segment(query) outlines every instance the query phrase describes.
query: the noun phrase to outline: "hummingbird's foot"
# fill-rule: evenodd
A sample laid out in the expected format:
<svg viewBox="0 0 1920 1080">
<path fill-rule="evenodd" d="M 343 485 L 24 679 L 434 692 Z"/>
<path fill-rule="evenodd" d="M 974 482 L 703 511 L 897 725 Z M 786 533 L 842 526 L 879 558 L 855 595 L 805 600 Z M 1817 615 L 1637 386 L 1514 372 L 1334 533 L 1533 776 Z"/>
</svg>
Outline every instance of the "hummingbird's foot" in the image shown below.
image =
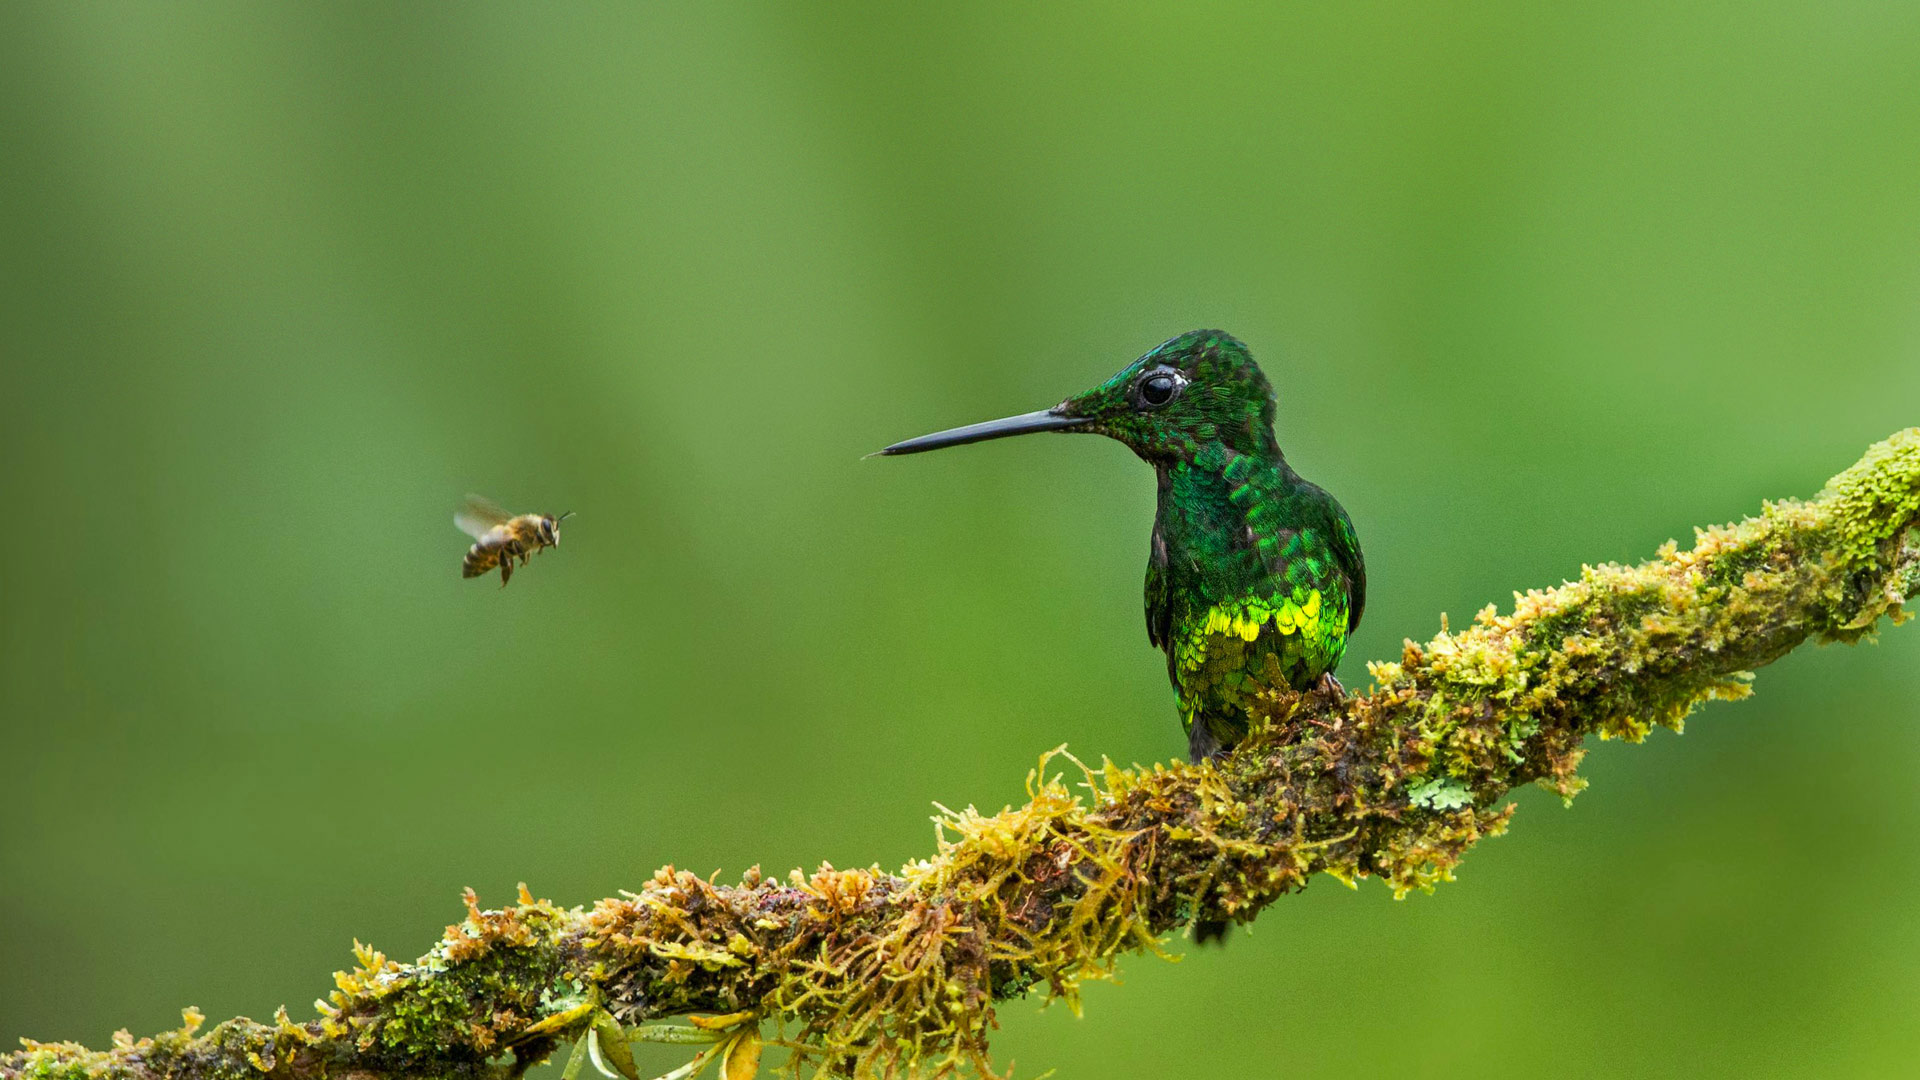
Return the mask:
<svg viewBox="0 0 1920 1080">
<path fill-rule="evenodd" d="M 1322 673 L 1316 685 L 1316 690 L 1327 696 L 1336 704 L 1342 704 L 1347 700 L 1348 695 L 1342 683 L 1330 671 Z"/>
</svg>

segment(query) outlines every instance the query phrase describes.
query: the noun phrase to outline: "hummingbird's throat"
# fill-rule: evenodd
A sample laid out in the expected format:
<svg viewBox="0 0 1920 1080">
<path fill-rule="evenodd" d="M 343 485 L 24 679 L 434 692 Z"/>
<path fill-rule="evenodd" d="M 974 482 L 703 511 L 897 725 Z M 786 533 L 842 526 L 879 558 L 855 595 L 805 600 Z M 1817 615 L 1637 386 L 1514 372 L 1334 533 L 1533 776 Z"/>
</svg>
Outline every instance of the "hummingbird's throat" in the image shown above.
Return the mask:
<svg viewBox="0 0 1920 1080">
<path fill-rule="evenodd" d="M 1266 561 L 1291 539 L 1294 530 L 1280 524 L 1276 500 L 1283 500 L 1299 481 L 1283 459 L 1265 460 L 1211 442 L 1190 459 L 1155 464 L 1159 499 L 1155 531 L 1171 565 L 1184 562 L 1198 575 L 1229 581 L 1262 575 Z M 1188 573 L 1175 565 L 1175 574 Z"/>
</svg>

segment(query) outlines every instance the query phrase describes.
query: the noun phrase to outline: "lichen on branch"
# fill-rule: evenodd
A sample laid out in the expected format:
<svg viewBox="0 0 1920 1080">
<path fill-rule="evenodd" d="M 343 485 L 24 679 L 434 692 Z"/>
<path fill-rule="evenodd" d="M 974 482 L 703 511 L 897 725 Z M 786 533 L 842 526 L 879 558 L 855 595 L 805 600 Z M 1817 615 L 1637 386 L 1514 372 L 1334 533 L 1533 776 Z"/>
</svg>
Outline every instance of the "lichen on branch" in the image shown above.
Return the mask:
<svg viewBox="0 0 1920 1080">
<path fill-rule="evenodd" d="M 667 867 L 633 893 L 569 909 L 521 893 L 518 903 L 489 911 L 469 894 L 467 915 L 423 958 L 401 965 L 363 946 L 314 1021 L 232 1019 L 201 1034 L 197 1012 L 179 1030 L 137 1041 L 120 1032 L 108 1050 L 32 1042 L 0 1059 L 0 1080 L 303 1080 L 423 1076 L 509 1080 L 581 1037 L 603 1009 L 625 1026 L 692 1013 L 751 1013 L 799 1074 L 894 1076 L 986 1072 L 995 1002 L 1038 988 L 1076 1008 L 1081 983 L 1110 976 L 1120 955 L 1161 950 L 1169 934 L 1196 920 L 1245 920 L 1321 873 L 1346 883 L 1377 876 L 1398 894 L 1443 883 L 1471 845 L 1508 827 L 1511 789 L 1535 782 L 1570 800 L 1584 784 L 1577 774 L 1587 735 L 1638 742 L 1657 726 L 1676 729 L 1701 701 L 1746 696 L 1753 671 L 1809 640 L 1856 642 L 1920 592 L 1920 427 L 1880 443 L 1812 500 L 1779 502 L 1741 524 L 1700 530 L 1690 550 L 1670 544 L 1641 566 L 1589 566 L 1575 582 L 1518 596 L 1509 615 L 1486 608 L 1469 628 L 1405 647 L 1400 660 L 1371 664 L 1372 690 L 1341 702 L 1265 680 L 1255 735 L 1213 762 L 1128 769 L 1085 765 L 1061 750 L 1043 756 L 1029 780 L 1028 803 L 996 814 L 943 810 L 937 851 L 897 871 L 831 869 L 722 884 Z"/>
</svg>

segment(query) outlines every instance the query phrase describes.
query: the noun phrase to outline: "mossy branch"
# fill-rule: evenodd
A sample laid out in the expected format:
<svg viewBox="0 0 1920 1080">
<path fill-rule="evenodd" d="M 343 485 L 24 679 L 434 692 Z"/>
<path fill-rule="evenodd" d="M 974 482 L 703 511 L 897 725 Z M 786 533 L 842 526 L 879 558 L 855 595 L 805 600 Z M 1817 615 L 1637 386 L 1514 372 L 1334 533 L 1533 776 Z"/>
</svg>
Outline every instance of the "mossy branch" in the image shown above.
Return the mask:
<svg viewBox="0 0 1920 1080">
<path fill-rule="evenodd" d="M 896 872 L 830 869 L 725 885 L 663 868 L 639 892 L 568 910 L 522 893 L 516 905 L 484 911 L 469 893 L 468 912 L 424 958 L 402 966 L 364 947 L 314 1021 L 233 1019 L 200 1035 L 197 1013 L 180 1030 L 136 1041 L 121 1032 L 107 1051 L 37 1042 L 0 1059 L 0 1080 L 303 1080 L 424 1076 L 509 1080 L 585 1033 L 602 1006 L 625 1024 L 695 1012 L 752 1012 L 794 1053 L 791 1068 L 860 1075 L 937 1075 L 971 1068 L 985 1073 L 994 1002 L 1038 986 L 1074 1005 L 1081 982 L 1108 976 L 1121 953 L 1159 950 L 1164 936 L 1195 919 L 1244 921 L 1322 872 L 1347 883 L 1374 875 L 1400 894 L 1440 883 L 1475 841 L 1504 830 L 1514 809 L 1500 801 L 1515 786 L 1536 782 L 1570 799 L 1585 783 L 1575 775 L 1588 734 L 1637 742 L 1658 726 L 1676 728 L 1700 701 L 1746 696 L 1752 672 L 1808 640 L 1855 642 L 1920 592 L 1920 427 L 1878 445 L 1810 502 L 1779 502 L 1744 523 L 1700 531 L 1690 551 L 1670 544 L 1645 565 L 1588 567 L 1578 581 L 1518 597 L 1511 615 L 1486 609 L 1470 628 L 1406 647 L 1399 661 L 1372 664 L 1373 690 L 1342 702 L 1270 688 L 1261 694 L 1266 721 L 1246 743 L 1216 762 L 1128 770 L 1085 766 L 1060 750 L 1041 759 L 1024 806 L 995 815 L 945 811 L 939 851 Z M 1068 762 L 1081 794 L 1049 769 Z"/>
</svg>

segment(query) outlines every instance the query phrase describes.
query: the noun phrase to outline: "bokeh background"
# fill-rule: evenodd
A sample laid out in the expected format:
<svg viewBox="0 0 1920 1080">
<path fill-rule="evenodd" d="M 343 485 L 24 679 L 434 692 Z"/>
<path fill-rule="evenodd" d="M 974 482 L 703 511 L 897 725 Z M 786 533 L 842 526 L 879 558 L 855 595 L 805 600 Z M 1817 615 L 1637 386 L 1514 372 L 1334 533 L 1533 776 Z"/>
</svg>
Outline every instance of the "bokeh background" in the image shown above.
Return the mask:
<svg viewBox="0 0 1920 1080">
<path fill-rule="evenodd" d="M 505 903 L 519 880 L 566 904 L 607 896 L 669 861 L 699 870 L 900 863 L 931 848 L 930 803 L 1004 805 L 1043 748 L 1149 763 L 1182 751 L 1161 663 L 1145 643 L 1138 592 L 1153 497 L 1148 471 L 1113 443 L 1044 436 L 895 462 L 859 458 L 897 437 L 1054 403 L 1181 329 L 1220 325 L 1249 341 L 1280 389 L 1283 445 L 1353 511 L 1371 564 L 1371 605 L 1345 674 L 1485 605 L 1818 486 L 1920 413 L 1920 7 L 1896 2 L 1538 4 L 891 5 L 335 5 L 8 3 L 0 16 L 0 490 L 9 519 L 0 593 L 0 1035 L 90 1041 L 174 1026 L 180 1009 L 306 1018 L 356 937 L 411 958 L 460 915 L 459 888 Z M 1123 988 L 1092 987 L 1083 1020 L 1031 1000 L 1006 1006 L 997 1054 L 1028 1075 L 1897 1076 L 1920 1051 L 1920 629 L 1859 649 L 1805 650 L 1761 675 L 1755 701 L 1706 709 L 1685 734 L 1595 750 L 1576 806 L 1528 791 L 1511 835 L 1476 850 L 1454 886 L 1403 901 L 1322 881 L 1219 951 L 1126 963 Z M 470 489 L 518 509 L 577 510 L 565 540 L 507 588 L 460 580 L 451 508 Z"/>
</svg>

